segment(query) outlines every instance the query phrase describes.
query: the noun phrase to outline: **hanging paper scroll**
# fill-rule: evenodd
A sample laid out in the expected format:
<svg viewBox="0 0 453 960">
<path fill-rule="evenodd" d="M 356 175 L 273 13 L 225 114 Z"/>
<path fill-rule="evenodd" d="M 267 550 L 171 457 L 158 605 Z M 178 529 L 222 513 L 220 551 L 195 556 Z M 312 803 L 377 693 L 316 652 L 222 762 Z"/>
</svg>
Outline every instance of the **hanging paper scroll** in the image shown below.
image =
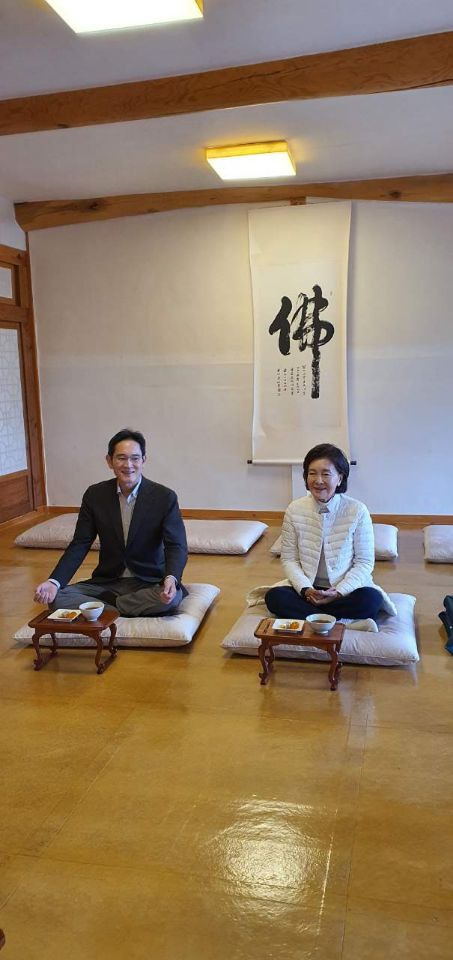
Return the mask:
<svg viewBox="0 0 453 960">
<path fill-rule="evenodd" d="M 351 205 L 343 202 L 249 210 L 249 236 L 254 318 L 254 387 L 253 462 L 300 463 L 309 447 L 322 442 L 332 442 L 348 452 L 346 336 L 348 259 Z"/>
</svg>

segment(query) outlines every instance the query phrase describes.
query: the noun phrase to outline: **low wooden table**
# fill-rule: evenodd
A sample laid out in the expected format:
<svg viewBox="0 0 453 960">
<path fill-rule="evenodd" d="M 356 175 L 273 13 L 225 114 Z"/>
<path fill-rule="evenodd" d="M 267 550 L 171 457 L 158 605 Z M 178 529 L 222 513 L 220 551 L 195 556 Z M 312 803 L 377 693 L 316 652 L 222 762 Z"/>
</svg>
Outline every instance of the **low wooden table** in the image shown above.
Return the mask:
<svg viewBox="0 0 453 960">
<path fill-rule="evenodd" d="M 81 614 L 75 619 L 71 621 L 62 621 L 49 618 L 49 611 L 45 611 L 30 621 L 28 625 L 35 630 L 32 640 L 36 653 L 36 658 L 34 662 L 34 669 L 38 671 L 57 653 L 57 646 L 56 633 L 74 633 L 92 638 L 96 641 L 97 647 L 95 658 L 95 663 L 98 674 L 102 674 L 106 668 L 115 658 L 118 652 L 114 644 L 116 633 L 116 621 L 119 615 L 116 610 L 104 610 L 96 621 L 87 621 Z M 52 638 L 52 647 L 47 655 L 43 656 L 39 643 L 40 638 L 48 633 Z M 107 627 L 110 631 L 110 641 L 105 649 L 101 635 Z M 109 650 L 109 657 L 101 663 L 101 657 L 104 649 Z"/>
<path fill-rule="evenodd" d="M 323 635 L 317 634 L 306 620 L 302 631 L 295 633 L 291 631 L 276 631 L 272 629 L 275 618 L 266 618 L 261 620 L 253 635 L 261 641 L 258 653 L 263 669 L 259 674 L 262 686 L 267 684 L 274 660 L 274 647 L 282 644 L 296 646 L 313 646 L 325 650 L 330 654 L 331 662 L 328 677 L 331 690 L 336 690 L 338 685 L 342 665 L 338 658 L 341 647 L 345 627 L 344 624 L 336 623 L 328 634 Z"/>
</svg>

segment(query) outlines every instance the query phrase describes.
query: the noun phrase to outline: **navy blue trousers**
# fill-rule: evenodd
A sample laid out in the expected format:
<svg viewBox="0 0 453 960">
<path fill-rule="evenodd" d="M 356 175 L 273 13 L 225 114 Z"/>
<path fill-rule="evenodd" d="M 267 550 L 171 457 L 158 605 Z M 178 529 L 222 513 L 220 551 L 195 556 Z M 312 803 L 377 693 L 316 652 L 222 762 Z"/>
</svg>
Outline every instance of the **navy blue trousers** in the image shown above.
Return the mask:
<svg viewBox="0 0 453 960">
<path fill-rule="evenodd" d="M 382 594 L 374 588 L 370 587 L 359 588 L 345 596 L 340 596 L 326 604 L 320 605 L 312 604 L 301 597 L 293 587 L 285 586 L 271 588 L 266 594 L 265 601 L 270 612 L 280 618 L 288 618 L 305 619 L 308 615 L 316 613 L 327 613 L 338 618 L 362 619 L 370 617 L 375 619 L 379 610 L 382 606 Z"/>
</svg>

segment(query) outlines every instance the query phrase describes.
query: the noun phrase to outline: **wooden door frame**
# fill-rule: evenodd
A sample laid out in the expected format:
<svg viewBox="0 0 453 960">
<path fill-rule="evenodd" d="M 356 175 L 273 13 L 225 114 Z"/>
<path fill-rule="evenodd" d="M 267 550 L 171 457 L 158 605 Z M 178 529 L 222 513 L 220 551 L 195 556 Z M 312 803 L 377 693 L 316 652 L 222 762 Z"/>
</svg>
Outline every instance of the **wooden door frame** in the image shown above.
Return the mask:
<svg viewBox="0 0 453 960">
<path fill-rule="evenodd" d="M 30 482 L 29 487 L 32 510 L 47 504 L 43 443 L 35 326 L 33 309 L 28 239 L 26 251 L 0 244 L 0 262 L 13 265 L 14 271 L 14 284 L 16 299 L 15 305 L 0 301 L 0 320 L 17 328 L 20 345 L 24 418 L 26 426 L 27 457 Z"/>
</svg>

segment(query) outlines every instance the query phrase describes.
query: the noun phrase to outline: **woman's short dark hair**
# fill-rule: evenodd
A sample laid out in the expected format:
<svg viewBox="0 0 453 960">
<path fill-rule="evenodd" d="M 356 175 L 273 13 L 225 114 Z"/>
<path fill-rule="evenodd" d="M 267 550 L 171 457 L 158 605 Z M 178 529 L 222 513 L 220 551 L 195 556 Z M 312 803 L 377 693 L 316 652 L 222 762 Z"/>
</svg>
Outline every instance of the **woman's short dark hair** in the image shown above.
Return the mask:
<svg viewBox="0 0 453 960">
<path fill-rule="evenodd" d="M 344 493 L 347 489 L 347 482 L 349 474 L 349 463 L 343 452 L 337 446 L 327 443 L 317 445 L 309 450 L 304 459 L 303 464 L 303 474 L 305 483 L 307 484 L 308 470 L 311 463 L 319 459 L 327 459 L 331 461 L 338 473 L 342 475 L 342 479 L 337 488 L 337 493 Z"/>
<path fill-rule="evenodd" d="M 129 428 L 124 428 L 118 432 L 109 440 L 108 447 L 108 456 L 112 457 L 114 453 L 116 445 L 126 440 L 131 440 L 139 444 L 141 451 L 142 457 L 145 457 L 146 453 L 146 442 L 142 433 L 138 431 L 135 431 Z"/>
</svg>

